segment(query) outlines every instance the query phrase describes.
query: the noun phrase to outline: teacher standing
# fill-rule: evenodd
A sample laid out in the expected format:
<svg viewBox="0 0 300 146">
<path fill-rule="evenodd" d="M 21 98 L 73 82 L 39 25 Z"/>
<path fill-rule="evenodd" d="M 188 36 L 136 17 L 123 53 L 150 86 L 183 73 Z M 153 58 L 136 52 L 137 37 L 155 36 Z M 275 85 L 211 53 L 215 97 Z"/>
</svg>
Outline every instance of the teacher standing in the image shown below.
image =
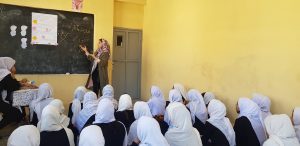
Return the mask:
<svg viewBox="0 0 300 146">
<path fill-rule="evenodd" d="M 82 45 L 80 45 L 81 50 L 85 52 L 85 54 L 90 61 L 93 61 L 93 65 L 87 82 L 86 87 L 89 88 L 92 86 L 93 88 L 93 92 L 94 92 L 98 95 L 102 95 L 101 90 L 102 92 L 103 87 L 108 84 L 108 69 L 107 71 L 108 65 L 108 60 L 110 56 L 110 47 L 107 41 L 107 40 L 101 38 L 100 40 L 99 38 L 98 49 L 92 54 L 91 54 L 87 51 L 87 47 Z"/>
</svg>

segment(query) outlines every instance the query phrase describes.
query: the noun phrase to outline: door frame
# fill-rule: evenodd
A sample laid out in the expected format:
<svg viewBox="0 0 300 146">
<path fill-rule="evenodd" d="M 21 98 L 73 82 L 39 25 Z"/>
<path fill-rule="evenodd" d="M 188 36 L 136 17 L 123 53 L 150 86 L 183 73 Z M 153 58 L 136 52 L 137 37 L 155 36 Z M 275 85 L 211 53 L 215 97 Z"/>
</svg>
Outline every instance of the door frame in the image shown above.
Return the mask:
<svg viewBox="0 0 300 146">
<path fill-rule="evenodd" d="M 131 32 L 139 32 L 140 34 L 139 47 L 140 45 L 140 56 L 138 62 L 139 62 L 138 71 L 139 71 L 138 76 L 138 90 L 137 88 L 138 97 L 132 97 L 133 99 L 131 100 L 140 99 L 141 99 L 141 79 L 142 61 L 142 47 L 143 33 L 142 29 L 135 29 L 120 27 L 113 27 L 113 45 L 112 45 L 114 50 L 115 43 L 115 31 L 125 31 L 126 33 L 126 40 L 125 47 L 127 50 L 128 44 L 128 33 Z M 114 77 L 113 75 L 114 61 L 115 61 L 113 53 L 112 54 L 112 82 Z M 127 69 L 126 65 L 126 61 L 125 64 L 125 74 Z M 127 82 L 126 75 L 125 76 L 125 82 Z M 125 90 L 127 90 L 127 86 L 125 84 Z M 124 60 L 127 61 L 127 58 Z M 122 93 L 125 94 L 127 93 Z M 125 52 L 126 54 L 126 51 Z"/>
</svg>

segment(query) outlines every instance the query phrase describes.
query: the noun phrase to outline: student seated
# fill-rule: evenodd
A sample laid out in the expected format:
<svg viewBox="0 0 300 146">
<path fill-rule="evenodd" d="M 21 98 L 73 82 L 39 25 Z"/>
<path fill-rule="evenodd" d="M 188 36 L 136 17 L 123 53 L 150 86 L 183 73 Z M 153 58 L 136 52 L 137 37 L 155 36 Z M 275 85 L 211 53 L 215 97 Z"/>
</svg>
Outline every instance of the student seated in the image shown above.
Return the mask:
<svg viewBox="0 0 300 146">
<path fill-rule="evenodd" d="M 31 125 L 23 125 L 25 126 L 21 126 L 14 130 L 11 135 L 10 135 L 8 139 L 7 146 L 39 146 L 40 144 L 40 133 L 38 129 L 35 126 Z"/>
<path fill-rule="evenodd" d="M 300 107 L 296 107 L 293 111 L 292 118 L 292 120 L 296 134 L 297 137 L 300 143 Z"/>
<path fill-rule="evenodd" d="M 134 121 L 135 120 L 133 111 L 132 106 L 132 101 L 131 97 L 127 94 L 124 94 L 123 96 L 122 94 L 119 100 L 118 110 L 115 112 L 115 116 L 116 120 L 121 121 L 125 126 L 128 133 L 130 126 Z"/>
<path fill-rule="evenodd" d="M 266 127 L 266 130 L 269 136 L 269 139 L 264 142 L 263 146 L 300 146 L 298 139 L 297 139 L 295 131 L 293 127 L 290 119 L 287 115 L 283 114 L 279 115 L 272 115 L 267 117 L 264 122 Z"/>
<path fill-rule="evenodd" d="M 75 125 L 75 126 L 79 132 L 83 129 L 83 127 L 88 125 L 91 124 L 95 120 L 91 118 L 93 118 L 96 112 L 98 104 L 97 96 L 94 92 L 90 91 L 84 95 L 83 106 L 83 108 L 79 113 L 76 120 Z"/>
<path fill-rule="evenodd" d="M 266 96 L 256 93 L 254 93 L 252 98 L 252 102 L 253 101 L 260 107 L 263 120 L 268 116 L 272 115 L 272 113 L 270 111 L 271 103 L 270 99 Z"/>
<path fill-rule="evenodd" d="M 71 123 L 73 126 L 79 113 L 83 107 L 83 102 L 84 96 L 87 91 L 86 87 L 80 86 L 76 88 L 74 92 L 74 98 L 72 102 L 72 103 L 69 104 L 69 107 L 68 116 L 71 120 Z"/>
<path fill-rule="evenodd" d="M 45 107 L 42 112 L 41 118 L 43 122 L 41 123 L 40 136 L 40 146 L 75 146 L 74 141 L 74 137 L 72 131 L 68 128 L 65 127 L 60 124 L 60 114 L 56 107 L 51 106 L 53 105 L 49 105 Z"/>
<path fill-rule="evenodd" d="M 183 100 L 182 96 L 179 91 L 175 89 L 171 89 L 169 92 L 169 99 L 170 103 L 168 104 L 174 103 L 178 103 L 176 102 L 184 104 L 182 98 Z M 168 113 L 169 112 L 165 112 L 164 116 L 164 120 L 165 122 L 169 121 L 168 116 L 169 118 Z M 168 124 L 170 127 L 169 123 Z M 168 106 L 167 107 L 168 109 Z"/>
<path fill-rule="evenodd" d="M 239 146 L 259 146 L 263 144 L 266 139 L 266 133 L 264 129 L 261 113 L 260 109 L 256 103 L 255 103 L 251 100 L 247 98 L 239 98 L 237 105 L 237 112 L 239 115 L 235 122 L 234 127 L 234 128 L 236 135 L 236 145 Z"/>
<path fill-rule="evenodd" d="M 79 134 L 79 132 L 75 126 L 76 120 L 76 119 L 78 116 L 80 111 L 81 111 L 83 107 L 83 103 L 84 96 L 87 91 L 86 87 L 80 86 L 76 88 L 74 92 L 74 97 L 73 101 L 69 105 L 68 117 L 70 118 L 70 122 L 68 128 L 70 128 L 72 131 L 74 135 L 74 141 L 77 142 L 77 138 Z"/>
<path fill-rule="evenodd" d="M 32 86 L 28 84 L 25 80 L 21 82 L 17 81 L 15 78 L 16 69 L 15 66 L 16 61 L 13 59 L 9 57 L 0 57 L 0 113 L 2 113 L 3 118 L 0 123 L 0 128 L 2 128 L 12 122 L 18 122 L 22 120 L 22 117 L 25 116 L 25 112 L 23 110 L 23 115 L 21 114 L 20 110 L 12 106 L 12 94 L 13 92 L 22 88 L 35 88 L 35 86 Z M 5 95 L 5 94 L 2 93 L 6 93 L 5 97 L 1 97 Z"/>
<path fill-rule="evenodd" d="M 206 107 L 208 107 L 209 102 L 214 99 L 215 99 L 215 95 L 211 92 L 206 92 L 202 93 L 202 94 Z"/>
<path fill-rule="evenodd" d="M 198 90 L 192 89 L 188 91 L 187 98 L 188 104 L 186 105 L 190 112 L 192 119 L 193 127 L 194 127 L 199 131 L 200 135 L 202 135 L 205 129 L 205 127 L 204 125 L 208 117 L 208 115 L 206 107 L 201 94 Z"/>
<path fill-rule="evenodd" d="M 169 93 L 169 101 L 170 103 L 177 102 L 184 103 L 183 100 L 182 96 L 179 91 L 175 89 L 171 89 Z"/>
<path fill-rule="evenodd" d="M 100 98 L 101 101 L 102 99 L 106 98 L 112 101 L 113 105 L 114 105 L 114 109 L 117 110 L 118 106 L 118 102 L 115 100 L 114 95 L 114 90 L 112 86 L 108 84 L 108 85 L 105 86 L 102 90 L 102 94 L 103 94 Z"/>
<path fill-rule="evenodd" d="M 226 107 L 221 101 L 214 99 L 209 102 L 208 108 L 208 112 L 210 116 L 210 117 L 205 124 L 205 131 L 204 131 L 202 139 L 203 145 L 218 146 L 234 146 L 236 145 L 235 138 L 235 133 L 232 126 L 230 120 L 226 117 Z"/>
<path fill-rule="evenodd" d="M 168 129 L 169 126 L 168 125 L 164 120 L 164 116 L 166 104 L 166 102 L 163 95 L 162 91 L 156 86 L 152 86 L 151 89 L 151 97 L 148 102 L 148 105 L 150 109 L 152 115 L 154 119 L 156 119 L 159 124 L 161 131 L 162 134 L 164 135 Z"/>
<path fill-rule="evenodd" d="M 58 111 L 59 109 L 60 117 L 60 124 L 65 127 L 68 127 L 70 122 L 70 120 L 65 114 L 64 116 L 64 111 L 65 109 L 63 105 L 63 102 L 59 99 L 55 99 L 48 104 L 50 105 L 57 108 Z M 41 125 L 41 124 L 43 121 L 43 119 L 41 119 L 38 123 L 37 127 L 38 127 L 39 130 Z"/>
<path fill-rule="evenodd" d="M 127 142 L 127 135 L 125 126 L 120 122 L 115 120 L 114 113 L 114 109 L 112 101 L 108 99 L 101 99 L 99 103 L 96 114 L 94 123 L 92 124 L 99 126 L 101 129 L 102 130 L 105 141 L 105 146 L 126 146 Z"/>
<path fill-rule="evenodd" d="M 169 146 L 168 142 L 162 134 L 158 123 L 155 119 L 149 117 L 143 116 L 138 121 L 137 128 L 137 132 L 138 138 L 140 142 L 139 145 L 144 146 Z"/>
<path fill-rule="evenodd" d="M 135 121 L 131 124 L 128 135 L 128 145 L 138 145 L 139 141 L 138 140 L 137 133 L 137 129 L 138 119 L 143 116 L 145 116 L 152 117 L 149 107 L 147 103 L 142 101 L 137 101 L 134 105 L 134 113 Z"/>
<path fill-rule="evenodd" d="M 104 136 L 103 135 L 102 131 L 100 127 L 95 125 L 91 125 L 86 127 L 81 131 L 80 136 L 79 146 L 104 146 L 105 144 Z"/>
<path fill-rule="evenodd" d="M 45 107 L 53 100 L 54 100 L 53 95 L 53 89 L 50 84 L 46 83 L 44 83 L 39 86 L 37 99 L 31 101 L 29 108 L 30 106 L 30 121 L 33 125 L 37 126 L 37 124 L 41 119 L 41 115 L 44 108 Z"/>
<path fill-rule="evenodd" d="M 202 146 L 202 143 L 199 132 L 192 126 L 192 122 L 190 114 L 186 107 L 181 103 L 177 102 L 173 102 L 175 103 L 170 103 L 166 110 L 167 116 L 168 114 L 168 119 L 167 123 L 169 124 L 169 128 L 165 135 L 165 137 L 168 143 L 172 146 Z"/>
<path fill-rule="evenodd" d="M 186 92 L 185 88 L 182 84 L 176 83 L 173 85 L 173 89 L 177 90 L 177 92 L 178 90 L 180 94 L 183 102 L 184 104 L 186 99 L 187 100 Z"/>
</svg>

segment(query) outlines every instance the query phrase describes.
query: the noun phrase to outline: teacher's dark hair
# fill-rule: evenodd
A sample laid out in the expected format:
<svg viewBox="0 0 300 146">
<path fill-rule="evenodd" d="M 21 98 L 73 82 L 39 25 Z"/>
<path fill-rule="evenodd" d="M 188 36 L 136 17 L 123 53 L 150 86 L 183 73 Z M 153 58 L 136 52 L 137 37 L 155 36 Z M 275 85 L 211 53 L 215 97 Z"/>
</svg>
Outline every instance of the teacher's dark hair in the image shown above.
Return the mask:
<svg viewBox="0 0 300 146">
<path fill-rule="evenodd" d="M 84 44 L 81 44 L 78 46 L 83 47 L 88 47 Z"/>
</svg>

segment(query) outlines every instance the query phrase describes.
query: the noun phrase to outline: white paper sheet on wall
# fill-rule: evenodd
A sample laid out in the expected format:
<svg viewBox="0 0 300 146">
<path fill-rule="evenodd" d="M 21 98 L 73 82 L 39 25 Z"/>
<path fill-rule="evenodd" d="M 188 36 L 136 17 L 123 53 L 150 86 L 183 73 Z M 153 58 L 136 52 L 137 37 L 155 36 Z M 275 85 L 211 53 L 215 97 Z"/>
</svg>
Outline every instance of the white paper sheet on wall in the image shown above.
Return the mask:
<svg viewBox="0 0 300 146">
<path fill-rule="evenodd" d="M 33 11 L 32 16 L 32 32 L 31 43 L 34 44 L 54 45 L 57 45 L 57 23 L 58 19 L 57 15 L 48 14 L 38 13 L 34 13 Z"/>
</svg>

